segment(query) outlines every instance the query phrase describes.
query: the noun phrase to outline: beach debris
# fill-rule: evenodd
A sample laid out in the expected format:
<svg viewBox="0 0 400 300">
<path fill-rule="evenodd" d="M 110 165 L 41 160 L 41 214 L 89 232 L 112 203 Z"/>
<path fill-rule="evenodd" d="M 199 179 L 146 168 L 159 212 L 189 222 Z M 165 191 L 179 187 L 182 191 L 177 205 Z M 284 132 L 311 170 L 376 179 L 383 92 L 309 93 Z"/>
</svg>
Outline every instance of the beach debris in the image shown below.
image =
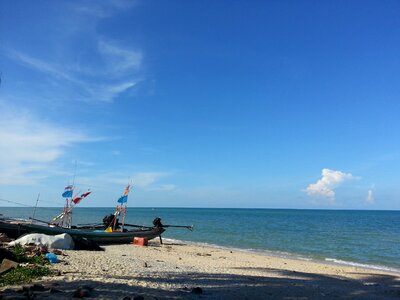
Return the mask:
<svg viewBox="0 0 400 300">
<path fill-rule="evenodd" d="M 50 251 L 56 255 L 61 255 L 65 256 L 65 255 L 61 250 L 57 249 L 52 249 L 54 250 Z"/>
<path fill-rule="evenodd" d="M 211 256 L 211 254 L 207 253 L 197 253 L 197 256 Z"/>
<path fill-rule="evenodd" d="M 82 287 L 78 288 L 78 289 L 74 291 L 73 296 L 75 298 L 81 298 L 90 297 L 91 293 L 90 293 L 92 289 L 84 288 L 85 287 Z"/>
<path fill-rule="evenodd" d="M 51 263 L 58 263 L 60 262 L 56 255 L 53 253 L 47 253 L 45 256 L 47 260 Z"/>
<path fill-rule="evenodd" d="M 196 294 L 202 294 L 203 292 L 202 288 L 198 287 L 194 287 L 196 288 L 192 288 L 191 293 Z"/>
<path fill-rule="evenodd" d="M 147 263 L 148 262 L 144 262 L 143 267 L 148 268 L 149 267 Z"/>
<path fill-rule="evenodd" d="M 74 250 L 79 250 L 98 251 L 104 251 L 104 248 L 100 247 L 97 243 L 92 240 L 85 238 L 75 236 L 77 237 L 73 237 L 73 240 L 75 244 Z"/>
<path fill-rule="evenodd" d="M 49 290 L 49 288 L 46 288 L 44 285 L 40 284 L 36 284 L 38 283 L 34 284 L 30 287 L 31 292 L 32 291 L 38 291 L 40 292 Z"/>
<path fill-rule="evenodd" d="M 12 269 L 16 268 L 18 265 L 18 263 L 14 261 L 4 258 L 0 266 L 0 274 L 3 274 L 11 270 Z"/>
<path fill-rule="evenodd" d="M 134 245 L 137 246 L 147 246 L 148 244 L 148 239 L 144 238 L 142 238 L 134 237 L 133 242 Z"/>
<path fill-rule="evenodd" d="M 25 235 L 18 239 L 12 242 L 8 243 L 9 246 L 14 246 L 17 244 L 25 245 L 32 244 L 41 246 L 45 246 L 48 248 L 72 250 L 74 249 L 74 242 L 72 238 L 69 234 L 62 234 L 51 236 L 43 234 L 29 234 Z"/>
</svg>

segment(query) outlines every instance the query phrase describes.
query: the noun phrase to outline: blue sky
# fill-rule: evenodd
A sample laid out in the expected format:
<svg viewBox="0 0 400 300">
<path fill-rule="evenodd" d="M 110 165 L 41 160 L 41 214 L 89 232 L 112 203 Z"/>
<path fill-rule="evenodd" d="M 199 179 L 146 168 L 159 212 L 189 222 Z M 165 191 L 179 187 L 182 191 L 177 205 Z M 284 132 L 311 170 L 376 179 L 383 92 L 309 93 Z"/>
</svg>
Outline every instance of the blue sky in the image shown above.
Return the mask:
<svg viewBox="0 0 400 300">
<path fill-rule="evenodd" d="M 400 54 L 400 3 L 396 1 L 60 1 L 5 1 L 0 2 L 0 198 L 33 206 L 39 192 L 42 206 L 61 205 L 64 185 L 72 183 L 76 160 L 76 191 L 90 189 L 94 192 L 81 206 L 113 206 L 127 182 L 134 182 L 128 205 L 134 206 L 304 208 L 364 209 L 400 209 Z"/>
</svg>

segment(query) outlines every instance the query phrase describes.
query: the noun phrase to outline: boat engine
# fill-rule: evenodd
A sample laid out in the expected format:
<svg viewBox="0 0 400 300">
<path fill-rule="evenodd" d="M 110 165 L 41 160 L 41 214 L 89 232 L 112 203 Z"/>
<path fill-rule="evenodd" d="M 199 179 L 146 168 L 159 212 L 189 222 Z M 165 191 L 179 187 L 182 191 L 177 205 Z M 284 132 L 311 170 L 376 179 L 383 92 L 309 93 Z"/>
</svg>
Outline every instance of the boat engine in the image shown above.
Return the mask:
<svg viewBox="0 0 400 300">
<path fill-rule="evenodd" d="M 110 215 L 106 215 L 103 219 L 103 223 L 105 228 L 107 228 L 113 225 L 114 223 L 114 219 L 117 217 L 114 214 L 108 214 Z M 116 224 L 115 229 L 116 229 L 120 228 L 119 223 L 118 217 L 115 223 Z"/>
<path fill-rule="evenodd" d="M 165 226 L 161 223 L 161 218 L 158 217 L 154 219 L 153 222 L 152 222 L 155 227 L 160 228 Z"/>
</svg>

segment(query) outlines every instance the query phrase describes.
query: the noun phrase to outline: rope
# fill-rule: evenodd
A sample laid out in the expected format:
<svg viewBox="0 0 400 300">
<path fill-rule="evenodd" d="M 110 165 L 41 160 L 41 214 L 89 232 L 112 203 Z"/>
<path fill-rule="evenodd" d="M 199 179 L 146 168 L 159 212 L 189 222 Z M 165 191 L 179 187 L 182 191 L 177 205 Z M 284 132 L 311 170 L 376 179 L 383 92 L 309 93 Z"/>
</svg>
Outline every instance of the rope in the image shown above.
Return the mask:
<svg viewBox="0 0 400 300">
<path fill-rule="evenodd" d="M 16 204 L 27 207 L 33 207 L 32 205 L 28 205 L 21 203 L 13 201 L 0 198 L 0 201 L 11 203 Z"/>
<path fill-rule="evenodd" d="M 22 203 L 14 201 L 4 199 L 0 198 L 0 201 L 6 202 L 19 205 L 26 207 L 34 207 L 33 205 L 29 205 Z M 52 204 L 56 204 L 60 205 L 60 203 L 58 202 L 49 201 L 41 200 L 37 201 L 40 202 L 38 203 L 43 202 Z"/>
</svg>

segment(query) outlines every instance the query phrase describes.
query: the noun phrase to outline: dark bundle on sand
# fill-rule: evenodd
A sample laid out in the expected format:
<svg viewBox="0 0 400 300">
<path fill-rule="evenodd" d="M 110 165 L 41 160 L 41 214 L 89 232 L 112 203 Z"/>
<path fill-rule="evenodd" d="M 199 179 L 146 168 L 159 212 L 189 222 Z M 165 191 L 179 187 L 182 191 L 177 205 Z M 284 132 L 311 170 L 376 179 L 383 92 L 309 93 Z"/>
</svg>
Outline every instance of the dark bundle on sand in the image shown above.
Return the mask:
<svg viewBox="0 0 400 300">
<path fill-rule="evenodd" d="M 89 239 L 84 238 L 80 237 L 73 237 L 74 242 L 75 246 L 74 245 L 74 250 L 79 250 L 98 251 L 104 251 L 104 248 L 100 247 L 97 243 Z"/>
</svg>

